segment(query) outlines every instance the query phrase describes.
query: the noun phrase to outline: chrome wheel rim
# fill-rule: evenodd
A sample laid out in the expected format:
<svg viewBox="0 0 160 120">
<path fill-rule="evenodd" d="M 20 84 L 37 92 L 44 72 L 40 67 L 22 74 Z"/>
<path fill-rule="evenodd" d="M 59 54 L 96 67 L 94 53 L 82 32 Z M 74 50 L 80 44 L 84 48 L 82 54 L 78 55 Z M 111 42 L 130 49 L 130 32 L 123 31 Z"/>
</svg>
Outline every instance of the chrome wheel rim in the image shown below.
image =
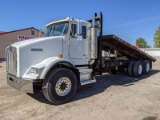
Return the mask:
<svg viewBox="0 0 160 120">
<path fill-rule="evenodd" d="M 61 77 L 63 78 L 60 78 L 57 82 L 55 87 L 56 93 L 60 96 L 66 96 L 71 90 L 71 80 L 70 79 L 66 77 Z"/>
<path fill-rule="evenodd" d="M 150 70 L 150 66 L 148 62 L 146 66 L 146 71 L 148 72 Z"/>
<path fill-rule="evenodd" d="M 141 75 L 142 73 L 142 65 L 139 65 L 138 68 L 138 74 Z"/>
</svg>

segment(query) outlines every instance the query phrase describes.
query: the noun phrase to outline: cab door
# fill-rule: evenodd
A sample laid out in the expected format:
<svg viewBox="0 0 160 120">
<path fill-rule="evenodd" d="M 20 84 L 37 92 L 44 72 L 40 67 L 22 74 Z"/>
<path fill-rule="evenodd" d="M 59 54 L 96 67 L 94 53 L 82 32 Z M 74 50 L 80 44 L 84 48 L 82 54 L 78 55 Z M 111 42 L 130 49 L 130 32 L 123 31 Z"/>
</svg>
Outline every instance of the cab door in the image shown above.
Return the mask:
<svg viewBox="0 0 160 120">
<path fill-rule="evenodd" d="M 87 28 L 82 22 L 81 25 L 79 25 L 76 23 L 74 24 L 72 24 L 71 27 L 71 32 L 72 34 L 70 38 L 70 45 L 69 50 L 70 56 L 69 54 L 70 58 L 75 59 L 87 59 L 87 47 L 86 49 L 87 45 Z M 82 35 L 76 35 L 78 30 L 79 29 L 79 30 L 81 34 Z M 78 26 L 79 28 L 77 28 Z"/>
</svg>

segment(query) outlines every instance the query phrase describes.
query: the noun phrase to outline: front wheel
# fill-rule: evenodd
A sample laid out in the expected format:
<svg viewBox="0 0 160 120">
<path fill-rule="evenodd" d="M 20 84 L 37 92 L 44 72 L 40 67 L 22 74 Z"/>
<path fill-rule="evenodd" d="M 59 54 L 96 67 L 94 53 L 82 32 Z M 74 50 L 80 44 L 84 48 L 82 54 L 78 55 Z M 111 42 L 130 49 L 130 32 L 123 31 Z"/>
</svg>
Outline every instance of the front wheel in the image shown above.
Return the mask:
<svg viewBox="0 0 160 120">
<path fill-rule="evenodd" d="M 52 70 L 54 71 L 50 73 L 44 81 L 42 85 L 42 91 L 44 95 L 46 98 L 47 99 L 51 102 L 55 104 L 61 104 L 66 102 L 73 98 L 76 92 L 77 88 L 77 79 L 75 75 L 71 70 L 63 68 L 58 68 L 54 70 Z"/>
</svg>

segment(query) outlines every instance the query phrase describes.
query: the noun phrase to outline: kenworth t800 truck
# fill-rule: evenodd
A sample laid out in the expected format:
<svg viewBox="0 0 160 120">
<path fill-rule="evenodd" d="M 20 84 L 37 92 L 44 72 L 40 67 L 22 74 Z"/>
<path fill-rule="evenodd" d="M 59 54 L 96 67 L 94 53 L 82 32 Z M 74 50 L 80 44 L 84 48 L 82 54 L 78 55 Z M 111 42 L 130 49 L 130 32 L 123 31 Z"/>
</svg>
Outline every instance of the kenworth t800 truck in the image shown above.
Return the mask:
<svg viewBox="0 0 160 120">
<path fill-rule="evenodd" d="M 42 87 L 42 91 L 46 99 L 55 104 L 61 104 L 66 102 L 72 99 L 75 94 L 77 89 L 81 86 L 92 83 L 96 83 L 96 75 L 101 75 L 106 72 L 113 73 L 120 71 L 122 72 L 127 70 L 128 74 L 133 77 L 139 77 L 143 74 L 148 74 L 152 66 L 152 62 L 156 62 L 156 59 L 140 50 L 114 35 L 102 35 L 103 25 L 103 17 L 101 12 L 99 18 L 95 12 L 93 19 L 87 20 L 82 20 L 70 18 L 66 18 L 61 20 L 57 20 L 50 23 L 46 25 L 46 37 L 23 41 L 14 43 L 6 48 L 6 56 L 7 78 L 7 83 L 11 86 L 17 90 L 22 91 L 28 93 L 34 93 L 33 86 L 36 84 L 40 84 Z"/>
</svg>

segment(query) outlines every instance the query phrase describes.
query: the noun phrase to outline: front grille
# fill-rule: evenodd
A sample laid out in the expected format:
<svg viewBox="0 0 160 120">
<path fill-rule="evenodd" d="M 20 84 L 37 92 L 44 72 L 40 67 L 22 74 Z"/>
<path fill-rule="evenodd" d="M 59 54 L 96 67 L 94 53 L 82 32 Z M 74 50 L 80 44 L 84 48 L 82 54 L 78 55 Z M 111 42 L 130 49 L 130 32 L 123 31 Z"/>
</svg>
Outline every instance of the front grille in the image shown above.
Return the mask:
<svg viewBox="0 0 160 120">
<path fill-rule="evenodd" d="M 7 68 L 7 72 L 13 75 L 17 76 L 17 51 L 15 47 L 9 46 L 7 49 L 6 54 L 6 58 Z"/>
</svg>

